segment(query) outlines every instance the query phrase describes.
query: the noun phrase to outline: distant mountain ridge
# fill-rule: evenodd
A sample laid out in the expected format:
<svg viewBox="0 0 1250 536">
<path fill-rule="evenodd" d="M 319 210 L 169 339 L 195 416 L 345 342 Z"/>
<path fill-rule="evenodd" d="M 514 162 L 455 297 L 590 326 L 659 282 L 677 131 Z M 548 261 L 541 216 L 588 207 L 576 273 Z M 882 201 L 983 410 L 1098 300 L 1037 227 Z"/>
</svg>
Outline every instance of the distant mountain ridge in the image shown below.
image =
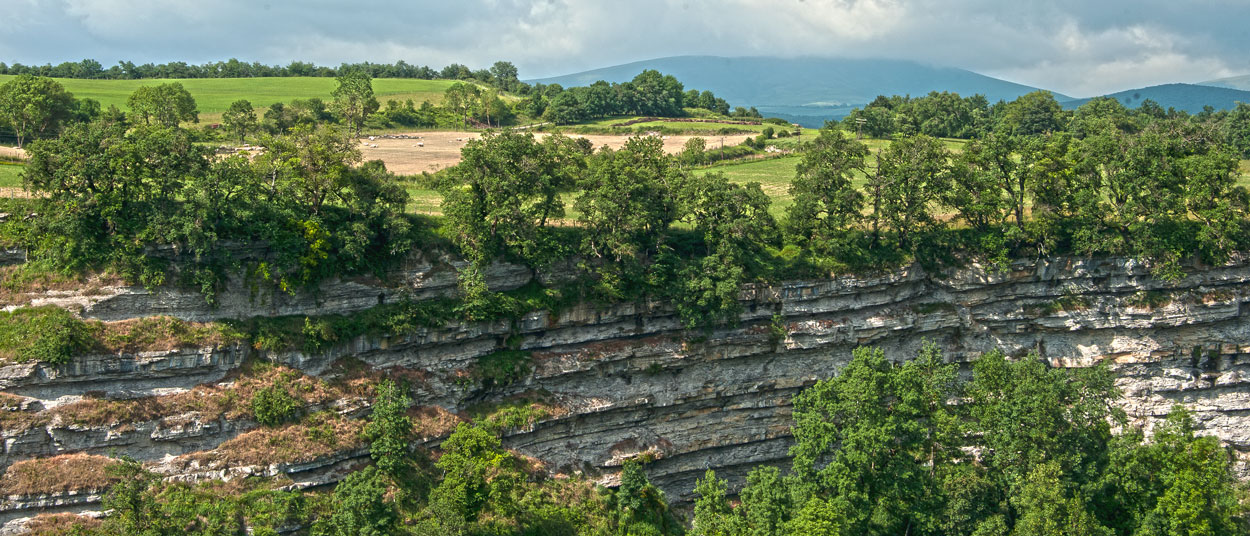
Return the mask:
<svg viewBox="0 0 1250 536">
<path fill-rule="evenodd" d="M 852 109 L 869 103 L 878 95 L 904 95 L 921 96 L 933 91 L 950 91 L 966 96 L 982 93 L 992 102 L 1014 99 L 1038 89 L 955 68 L 933 66 L 903 60 L 692 56 L 677 56 L 635 62 L 556 77 L 528 80 L 532 83 L 557 84 L 567 87 L 588 85 L 596 81 L 627 82 L 643 70 L 652 69 L 675 76 L 689 89 L 710 90 L 734 106 L 754 106 L 767 115 L 806 119 L 817 124 L 824 119 L 844 116 Z M 1055 93 L 1058 100 L 1071 100 L 1067 96 Z"/>
<path fill-rule="evenodd" d="M 1250 75 L 1239 76 L 1231 77 L 1201 82 L 1200 85 L 1236 89 L 1246 91 L 1250 91 Z"/>
<path fill-rule="evenodd" d="M 1205 106 L 1210 106 L 1217 110 L 1226 110 L 1235 107 L 1237 101 L 1250 103 L 1250 91 L 1204 84 L 1189 84 L 1175 83 L 1132 89 L 1104 95 L 1116 99 L 1129 108 L 1137 108 L 1147 99 L 1154 101 L 1164 109 L 1171 108 L 1188 112 L 1192 114 L 1201 112 Z M 1061 103 L 1065 108 L 1074 109 L 1092 98 L 1068 100 Z"/>
</svg>

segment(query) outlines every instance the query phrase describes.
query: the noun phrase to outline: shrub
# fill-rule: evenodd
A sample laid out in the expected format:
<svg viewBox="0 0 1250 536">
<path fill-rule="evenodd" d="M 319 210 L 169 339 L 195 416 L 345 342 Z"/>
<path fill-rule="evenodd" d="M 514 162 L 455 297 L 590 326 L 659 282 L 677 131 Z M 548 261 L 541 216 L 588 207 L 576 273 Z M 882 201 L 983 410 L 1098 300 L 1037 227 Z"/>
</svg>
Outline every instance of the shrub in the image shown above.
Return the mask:
<svg viewBox="0 0 1250 536">
<path fill-rule="evenodd" d="M 75 317 L 67 311 L 58 307 L 47 306 L 31 308 L 22 308 L 9 312 L 0 312 L 0 361 L 9 360 L 20 362 L 37 361 L 57 365 L 63 364 L 94 347 L 94 334 L 99 328 Z"/>
<path fill-rule="evenodd" d="M 292 396 L 283 385 L 272 385 L 257 391 L 253 396 L 250 403 L 254 416 L 259 423 L 268 426 L 275 426 L 293 420 L 303 408 L 301 401 Z"/>
<path fill-rule="evenodd" d="M 485 386 L 489 387 L 495 385 L 508 385 L 528 374 L 531 370 L 530 366 L 531 360 L 530 352 L 517 350 L 505 350 L 492 353 L 478 359 L 477 365 L 474 370 L 476 377 L 482 381 Z"/>
</svg>

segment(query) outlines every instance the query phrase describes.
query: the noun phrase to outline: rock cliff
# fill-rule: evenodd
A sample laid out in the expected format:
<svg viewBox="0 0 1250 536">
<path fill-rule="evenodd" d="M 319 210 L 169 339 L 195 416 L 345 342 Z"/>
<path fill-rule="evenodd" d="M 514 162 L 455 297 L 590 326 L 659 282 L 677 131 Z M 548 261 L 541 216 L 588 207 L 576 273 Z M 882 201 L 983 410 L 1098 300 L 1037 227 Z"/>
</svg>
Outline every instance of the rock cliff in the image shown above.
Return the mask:
<svg viewBox="0 0 1250 536">
<path fill-rule="evenodd" d="M 839 371 L 855 346 L 877 345 L 895 360 L 914 355 L 926 338 L 943 346 L 948 360 L 965 362 L 995 347 L 1021 358 L 1033 351 L 1053 365 L 1083 367 L 1106 361 L 1117 374 L 1124 408 L 1135 424 L 1150 428 L 1177 402 L 1189 406 L 1205 432 L 1219 437 L 1237 452 L 1243 474 L 1250 456 L 1250 326 L 1242 311 L 1250 296 L 1250 262 L 1243 259 L 1219 267 L 1192 267 L 1184 279 L 1172 282 L 1154 279 L 1146 267 L 1131 260 L 1064 258 L 1016 262 L 1001 272 L 975 266 L 933 274 L 915 266 L 885 273 L 783 283 L 742 290 L 743 313 L 737 326 L 696 333 L 683 331 L 673 309 L 660 300 L 601 307 L 583 304 L 559 311 L 535 311 L 515 321 L 455 322 L 403 336 L 365 335 L 317 353 L 262 352 L 240 344 L 131 355 L 88 355 L 60 367 L 31 363 L 0 366 L 0 385 L 6 397 L 1 466 L 73 452 L 128 454 L 177 479 L 220 478 L 240 474 L 286 475 L 298 486 L 330 483 L 367 457 L 367 451 L 353 441 L 314 459 L 231 467 L 230 457 L 210 455 L 258 426 L 248 418 L 201 414 L 148 415 L 136 422 L 76 423 L 68 409 L 85 394 L 104 399 L 161 400 L 202 384 L 230 388 L 230 374 L 248 360 L 269 360 L 317 377 L 340 374 L 332 365 L 348 358 L 413 380 L 417 406 L 446 414 L 537 393 L 560 410 L 527 427 L 505 431 L 505 445 L 543 461 L 552 472 L 584 472 L 611 484 L 615 469 L 628 457 L 645 456 L 652 480 L 675 498 L 686 498 L 706 467 L 736 480 L 754 465 L 785 462 L 791 397 L 802 388 Z M 210 308 L 200 296 L 176 290 L 117 287 L 38 297 L 32 302 L 70 307 L 87 317 L 113 321 L 161 313 L 189 320 L 288 314 L 350 314 L 402 296 L 434 297 L 455 291 L 455 268 L 446 262 L 414 262 L 388 284 L 374 280 L 330 281 L 313 293 L 259 299 L 240 289 Z M 98 494 L 86 493 L 11 497 L 0 506 L 0 523 L 43 512 L 97 509 Z M 512 383 L 488 388 L 467 379 L 479 358 L 507 348 L 528 352 L 530 373 Z M 514 288 L 528 282 L 530 270 L 496 264 L 487 275 L 493 288 Z M 350 421 L 368 412 L 360 399 L 322 404 Z M 427 439 L 433 445 L 447 428 L 430 427 Z"/>
</svg>

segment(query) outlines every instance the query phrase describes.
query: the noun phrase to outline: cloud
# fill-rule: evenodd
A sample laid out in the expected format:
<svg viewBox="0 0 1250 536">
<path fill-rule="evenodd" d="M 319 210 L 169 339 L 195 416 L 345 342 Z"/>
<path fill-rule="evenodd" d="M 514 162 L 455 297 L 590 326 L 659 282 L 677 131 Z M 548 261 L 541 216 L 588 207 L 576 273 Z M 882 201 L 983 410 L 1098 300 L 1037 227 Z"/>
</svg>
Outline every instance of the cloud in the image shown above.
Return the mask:
<svg viewBox="0 0 1250 536">
<path fill-rule="evenodd" d="M 1075 0 L 743 0 L 463 0 L 444 2 L 303 0 L 9 0 L 5 23 L 0 29 L 0 60 L 31 64 L 93 57 L 108 65 L 120 60 L 205 62 L 231 58 L 280 64 L 301 60 L 327 64 L 359 61 L 392 62 L 398 60 L 438 68 L 454 61 L 481 68 L 501 59 L 515 62 L 524 77 L 541 77 L 654 57 L 685 54 L 874 57 L 916 60 L 964 68 L 1081 96 L 1156 83 L 1199 80 L 1250 72 L 1250 60 L 1243 55 L 1250 43 L 1241 21 L 1250 19 L 1250 5 L 1238 0 L 1207 0 L 1196 4 L 1159 0 L 1093 2 Z"/>
</svg>

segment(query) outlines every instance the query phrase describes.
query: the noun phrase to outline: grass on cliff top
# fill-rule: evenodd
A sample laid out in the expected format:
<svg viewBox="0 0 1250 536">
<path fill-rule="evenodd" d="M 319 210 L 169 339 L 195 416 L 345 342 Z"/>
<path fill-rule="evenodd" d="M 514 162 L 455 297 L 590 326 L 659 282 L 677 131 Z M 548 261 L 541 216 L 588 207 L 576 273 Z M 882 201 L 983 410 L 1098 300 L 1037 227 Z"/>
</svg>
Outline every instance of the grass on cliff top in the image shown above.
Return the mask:
<svg viewBox="0 0 1250 536">
<path fill-rule="evenodd" d="M 242 341 L 245 337 L 226 324 L 189 322 L 169 317 L 158 316 L 110 323 L 80 319 L 65 309 L 53 306 L 17 308 L 11 311 L 0 311 L 0 362 L 41 362 L 57 365 L 65 363 L 76 356 L 91 352 L 132 353 L 151 351 L 166 351 L 190 347 L 218 346 Z"/>
</svg>

